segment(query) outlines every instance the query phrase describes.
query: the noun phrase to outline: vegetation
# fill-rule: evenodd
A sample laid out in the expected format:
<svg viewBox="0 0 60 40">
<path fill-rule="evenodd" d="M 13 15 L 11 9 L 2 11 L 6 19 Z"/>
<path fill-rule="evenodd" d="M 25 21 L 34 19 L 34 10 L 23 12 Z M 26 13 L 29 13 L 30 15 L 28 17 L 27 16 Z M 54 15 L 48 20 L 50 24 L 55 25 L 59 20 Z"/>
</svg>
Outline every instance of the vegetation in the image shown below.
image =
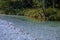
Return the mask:
<svg viewBox="0 0 60 40">
<path fill-rule="evenodd" d="M 42 20 L 50 20 L 55 21 L 53 20 L 59 21 L 60 19 L 60 0 L 0 0 L 0 14 L 14 15 L 25 16 L 37 19 Z"/>
</svg>

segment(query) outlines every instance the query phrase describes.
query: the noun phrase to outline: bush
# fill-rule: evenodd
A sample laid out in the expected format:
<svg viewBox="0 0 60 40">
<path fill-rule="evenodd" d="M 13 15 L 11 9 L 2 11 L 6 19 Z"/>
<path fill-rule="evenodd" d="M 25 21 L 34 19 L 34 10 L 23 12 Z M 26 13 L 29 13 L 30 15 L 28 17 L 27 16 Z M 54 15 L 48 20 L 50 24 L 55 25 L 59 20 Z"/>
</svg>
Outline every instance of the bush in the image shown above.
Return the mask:
<svg viewBox="0 0 60 40">
<path fill-rule="evenodd" d="M 16 13 L 16 15 L 24 16 L 24 10 L 26 9 L 23 8 L 21 9 L 15 9 Z"/>
<path fill-rule="evenodd" d="M 57 20 L 60 20 L 60 10 L 58 10 L 56 16 Z"/>
<path fill-rule="evenodd" d="M 57 13 L 57 17 L 60 17 L 60 10 L 58 10 Z"/>
<path fill-rule="evenodd" d="M 50 7 L 46 9 L 46 16 L 48 17 L 52 15 L 56 14 L 56 10 Z"/>
<path fill-rule="evenodd" d="M 0 14 L 4 14 L 4 10 L 0 10 Z"/>
<path fill-rule="evenodd" d="M 33 17 L 38 15 L 38 14 L 36 9 L 26 9 L 24 12 L 26 16 L 28 16 Z"/>
<path fill-rule="evenodd" d="M 50 7 L 46 9 L 46 17 L 48 17 L 48 20 L 56 20 L 57 9 L 55 7 L 54 9 Z"/>
<path fill-rule="evenodd" d="M 40 8 L 36 9 L 27 9 L 24 11 L 24 15 L 27 16 L 32 17 L 30 18 L 41 19 L 39 20 L 43 19 L 43 21 L 45 17 L 42 9 Z"/>
<path fill-rule="evenodd" d="M 40 7 L 41 5 L 40 1 L 38 0 L 33 0 L 33 6 L 36 7 Z"/>
</svg>

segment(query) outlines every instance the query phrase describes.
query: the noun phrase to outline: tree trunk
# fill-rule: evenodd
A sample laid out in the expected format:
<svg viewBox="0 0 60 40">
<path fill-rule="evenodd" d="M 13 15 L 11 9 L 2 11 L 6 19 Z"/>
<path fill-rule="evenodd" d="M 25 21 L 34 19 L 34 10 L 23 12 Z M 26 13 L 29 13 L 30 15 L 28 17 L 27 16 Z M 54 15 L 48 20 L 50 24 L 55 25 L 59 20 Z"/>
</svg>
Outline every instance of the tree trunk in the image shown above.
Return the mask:
<svg viewBox="0 0 60 40">
<path fill-rule="evenodd" d="M 54 0 L 53 1 L 53 10 L 54 8 Z"/>
<path fill-rule="evenodd" d="M 45 0 L 43 0 L 43 5 L 42 9 L 44 14 L 44 20 L 46 20 L 46 18 L 45 13 L 46 15 L 45 9 L 46 11 L 45 4 Z"/>
</svg>

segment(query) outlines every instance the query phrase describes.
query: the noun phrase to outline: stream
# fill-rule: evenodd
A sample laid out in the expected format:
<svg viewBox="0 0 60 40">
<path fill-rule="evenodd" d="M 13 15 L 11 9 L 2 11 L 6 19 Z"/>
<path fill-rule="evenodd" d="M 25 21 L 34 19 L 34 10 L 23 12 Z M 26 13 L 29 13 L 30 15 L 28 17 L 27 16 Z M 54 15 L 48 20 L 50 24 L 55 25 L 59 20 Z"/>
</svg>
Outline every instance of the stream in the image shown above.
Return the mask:
<svg viewBox="0 0 60 40">
<path fill-rule="evenodd" d="M 12 17 L 12 16 L 5 16 L 5 15 L 0 15 L 0 40 L 60 40 L 60 21 L 32 22 L 31 21 L 21 17 L 20 18 L 18 16 L 14 16 Z M 13 31 L 12 29 L 9 29 L 9 27 L 8 27 L 9 25 L 13 25 L 13 27 L 15 27 L 14 29 L 17 28 L 17 30 Z M 20 35 L 12 34 L 12 38 L 10 33 L 12 32 L 13 33 L 19 32 L 19 30 L 21 29 Z M 7 34 L 5 34 L 5 36 L 2 34 L 7 33 Z M 25 35 L 24 33 L 26 33 Z M 4 32 L 2 33 L 2 32 Z M 6 36 L 6 35 L 8 35 Z M 9 23 L 9 24 L 8 24 Z M 2 26 L 1 25 L 2 25 Z M 6 30 L 6 31 L 5 31 Z M 11 30 L 11 31 L 10 30 Z M 10 31 L 10 32 L 9 32 Z M 21 33 L 22 32 L 22 33 Z M 22 36 L 23 35 L 23 36 Z M 16 36 L 16 37 L 15 37 Z"/>
</svg>

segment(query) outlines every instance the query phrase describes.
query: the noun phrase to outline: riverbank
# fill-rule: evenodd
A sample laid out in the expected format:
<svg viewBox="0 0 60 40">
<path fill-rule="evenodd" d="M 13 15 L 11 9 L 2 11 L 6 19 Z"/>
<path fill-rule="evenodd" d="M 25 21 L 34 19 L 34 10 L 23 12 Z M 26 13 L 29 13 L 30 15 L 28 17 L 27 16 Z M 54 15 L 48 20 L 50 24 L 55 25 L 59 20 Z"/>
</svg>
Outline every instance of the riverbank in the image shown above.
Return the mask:
<svg viewBox="0 0 60 40">
<path fill-rule="evenodd" d="M 42 21 L 42 20 L 29 17 L 25 16 L 21 16 L 15 15 L 8 15 L 2 14 L 4 15 L 0 14 L 0 17 L 5 17 L 3 16 L 8 17 L 16 18 L 20 19 L 32 22 L 45 22 L 47 21 Z"/>
<path fill-rule="evenodd" d="M 18 9 L 14 9 L 14 11 L 10 12 L 12 11 L 7 12 L 9 11 L 4 12 L 3 10 L 0 10 L 1 14 L 0 12 L 0 14 L 11 15 L 12 15 L 25 16 L 29 17 L 36 20 L 45 21 L 60 21 L 60 9 L 54 8 L 53 10 L 51 7 L 47 8 L 44 12 L 42 8 L 24 8 Z M 1 12 L 1 11 L 2 11 L 3 12 Z"/>
</svg>

